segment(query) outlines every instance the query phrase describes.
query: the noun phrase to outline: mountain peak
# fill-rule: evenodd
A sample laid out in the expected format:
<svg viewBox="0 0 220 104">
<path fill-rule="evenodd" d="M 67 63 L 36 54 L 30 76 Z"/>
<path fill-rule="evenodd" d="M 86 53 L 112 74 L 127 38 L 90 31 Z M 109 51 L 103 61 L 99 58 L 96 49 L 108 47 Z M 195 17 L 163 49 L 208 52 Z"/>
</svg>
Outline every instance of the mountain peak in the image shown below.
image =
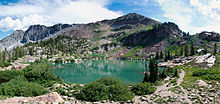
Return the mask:
<svg viewBox="0 0 220 104">
<path fill-rule="evenodd" d="M 134 25 L 138 24 L 149 25 L 154 25 L 161 24 L 161 23 L 157 21 L 144 16 L 136 13 L 129 13 L 129 14 L 116 18 L 118 19 L 110 20 L 105 20 L 101 22 L 103 22 L 114 26 L 127 25 Z"/>
</svg>

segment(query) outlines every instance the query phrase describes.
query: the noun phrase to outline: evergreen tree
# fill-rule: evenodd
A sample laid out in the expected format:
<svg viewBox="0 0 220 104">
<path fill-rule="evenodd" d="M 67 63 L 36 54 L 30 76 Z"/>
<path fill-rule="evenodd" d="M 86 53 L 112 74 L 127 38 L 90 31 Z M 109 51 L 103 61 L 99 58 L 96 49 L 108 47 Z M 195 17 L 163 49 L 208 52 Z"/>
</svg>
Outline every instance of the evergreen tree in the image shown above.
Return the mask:
<svg viewBox="0 0 220 104">
<path fill-rule="evenodd" d="M 214 55 L 218 54 L 217 53 L 217 44 L 215 42 L 214 47 Z"/>
<path fill-rule="evenodd" d="M 179 56 L 183 56 L 183 45 L 180 50 L 180 52 Z"/>
<path fill-rule="evenodd" d="M 205 46 L 204 48 L 204 54 L 207 54 L 208 52 L 207 48 Z"/>
<path fill-rule="evenodd" d="M 174 70 L 174 73 L 173 77 L 178 77 L 178 71 L 176 67 Z"/>
<path fill-rule="evenodd" d="M 149 80 L 151 83 L 155 83 L 158 77 L 158 69 L 157 64 L 155 59 L 153 59 L 155 58 L 151 59 L 149 65 L 149 69 L 150 75 Z"/>
<path fill-rule="evenodd" d="M 188 46 L 189 45 L 185 44 L 185 49 L 184 56 L 187 57 L 188 55 L 188 51 L 189 53 L 188 49 L 189 51 Z"/>
<path fill-rule="evenodd" d="M 171 58 L 170 51 L 168 51 L 167 59 L 170 60 L 171 60 Z"/>
<path fill-rule="evenodd" d="M 3 62 L 5 62 L 7 57 L 7 51 L 6 47 L 4 52 L 3 50 L 2 56 L 3 54 L 2 61 Z"/>
<path fill-rule="evenodd" d="M 163 59 L 163 51 L 160 51 L 160 59 Z"/>
<path fill-rule="evenodd" d="M 194 44 L 191 44 L 190 52 L 190 56 L 191 56 L 195 55 Z"/>
<path fill-rule="evenodd" d="M 33 56 L 34 52 L 33 54 L 33 47 L 29 47 L 29 55 L 32 56 Z"/>
<path fill-rule="evenodd" d="M 13 61 L 11 59 L 11 53 L 9 51 L 8 56 L 8 62 L 9 62 Z"/>
<path fill-rule="evenodd" d="M 178 52 L 176 48 L 175 51 L 175 57 L 178 57 Z"/>
<path fill-rule="evenodd" d="M 145 67 L 146 71 L 145 72 L 144 80 L 141 82 L 145 83 L 143 82 L 148 82 L 149 80 L 149 74 L 147 68 L 148 70 L 148 65 L 146 63 Z"/>
<path fill-rule="evenodd" d="M 19 56 L 20 52 L 20 48 L 18 47 L 16 47 L 16 54 L 15 52 L 16 56 L 15 54 L 16 61 L 18 59 L 20 55 Z"/>
<path fill-rule="evenodd" d="M 2 60 L 3 58 L 2 57 L 2 53 L 0 49 L 0 67 L 3 62 Z"/>
<path fill-rule="evenodd" d="M 161 78 L 163 79 L 167 77 L 165 68 L 160 75 Z"/>
<path fill-rule="evenodd" d="M 159 60 L 159 53 L 157 51 L 155 58 L 157 60 Z"/>
</svg>

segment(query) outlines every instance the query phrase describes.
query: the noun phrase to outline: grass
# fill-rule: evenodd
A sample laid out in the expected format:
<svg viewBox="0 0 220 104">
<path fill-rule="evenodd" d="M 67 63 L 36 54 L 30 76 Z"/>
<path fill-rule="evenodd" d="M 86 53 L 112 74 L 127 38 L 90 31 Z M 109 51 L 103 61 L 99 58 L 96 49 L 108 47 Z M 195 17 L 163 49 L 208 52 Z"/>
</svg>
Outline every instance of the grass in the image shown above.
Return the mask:
<svg viewBox="0 0 220 104">
<path fill-rule="evenodd" d="M 198 68 L 197 68 L 193 66 L 193 62 L 191 62 L 186 65 L 184 65 L 185 70 L 184 70 L 186 73 L 186 75 L 185 75 L 183 83 L 180 85 L 185 89 L 189 89 L 196 88 L 195 84 L 197 80 L 212 81 L 210 82 L 215 81 L 219 81 L 218 78 L 218 76 L 213 76 L 217 74 L 219 75 L 220 71 L 220 66 L 218 62 L 219 58 L 220 57 L 217 57 L 217 61 L 215 65 L 211 68 L 206 69 Z M 208 71 L 207 73 L 205 72 L 201 72 L 204 71 Z M 197 75 L 196 73 L 201 73 Z M 213 78 L 214 77 L 216 78 Z"/>
<path fill-rule="evenodd" d="M 127 57 L 132 58 L 138 58 L 142 56 L 136 56 L 136 53 L 139 52 L 142 47 L 138 46 L 139 47 L 135 47 L 133 48 L 122 57 L 126 57 L 127 59 Z"/>
<path fill-rule="evenodd" d="M 186 94 L 181 90 L 180 86 L 178 86 L 168 89 L 169 91 L 179 94 Z"/>
<path fill-rule="evenodd" d="M 127 35 L 123 35 L 117 38 L 117 41 L 119 41 L 125 37 L 126 37 L 138 31 L 145 30 L 145 31 L 153 29 L 153 27 L 154 26 L 150 25 L 146 27 L 145 25 L 141 25 L 137 27 L 136 27 L 133 29 L 132 29 L 125 34 Z"/>
</svg>

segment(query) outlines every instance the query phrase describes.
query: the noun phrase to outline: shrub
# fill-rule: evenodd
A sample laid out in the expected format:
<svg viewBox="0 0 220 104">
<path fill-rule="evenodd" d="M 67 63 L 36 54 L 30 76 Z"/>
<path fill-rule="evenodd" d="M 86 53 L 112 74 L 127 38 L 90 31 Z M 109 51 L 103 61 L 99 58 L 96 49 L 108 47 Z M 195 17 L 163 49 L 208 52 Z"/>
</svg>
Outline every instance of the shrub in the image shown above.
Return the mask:
<svg viewBox="0 0 220 104">
<path fill-rule="evenodd" d="M 40 84 L 44 84 L 48 85 L 47 84 L 52 82 L 50 81 L 57 81 L 58 79 L 50 70 L 50 66 L 49 64 L 41 63 L 36 63 L 32 65 L 25 68 L 24 71 L 24 75 L 27 79 L 28 81 L 32 82 L 36 82 Z"/>
<path fill-rule="evenodd" d="M 150 83 L 146 83 L 148 82 L 144 83 L 138 83 L 132 87 L 132 92 L 136 94 L 137 95 L 146 95 L 154 93 L 156 91 L 156 87 L 154 87 L 154 85 Z"/>
<path fill-rule="evenodd" d="M 128 86 L 121 81 L 117 79 L 111 78 L 102 78 L 102 79 L 92 82 L 85 86 L 80 92 L 81 93 L 77 95 L 77 98 L 81 100 L 92 101 L 110 100 L 115 101 L 126 101 L 132 99 L 134 96 L 130 90 Z"/>
<path fill-rule="evenodd" d="M 49 91 L 40 85 L 36 83 L 29 83 L 25 77 L 23 76 L 18 76 L 6 83 L 1 84 L 0 87 L 0 95 L 9 96 L 19 96 L 30 97 L 35 96 L 42 95 L 49 92 Z"/>
<path fill-rule="evenodd" d="M 63 63 L 63 60 L 60 58 L 59 58 L 55 60 L 55 63 Z"/>
<path fill-rule="evenodd" d="M 6 70 L 4 71 L 0 71 L 0 79 L 3 80 L 8 80 L 12 79 L 17 76 L 23 75 L 24 74 L 23 71 L 19 70 Z"/>
</svg>

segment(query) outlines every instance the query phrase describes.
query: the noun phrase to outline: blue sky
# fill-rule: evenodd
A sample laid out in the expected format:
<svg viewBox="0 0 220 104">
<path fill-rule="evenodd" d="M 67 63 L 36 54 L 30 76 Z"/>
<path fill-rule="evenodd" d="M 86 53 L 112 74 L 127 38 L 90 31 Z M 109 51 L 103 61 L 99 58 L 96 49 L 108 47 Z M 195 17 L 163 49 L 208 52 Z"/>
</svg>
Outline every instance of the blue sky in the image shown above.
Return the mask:
<svg viewBox="0 0 220 104">
<path fill-rule="evenodd" d="M 0 0 L 0 39 L 4 38 L 15 30 L 25 30 L 31 25 L 39 24 L 49 26 L 59 23 L 66 23 L 70 24 L 77 23 L 86 23 L 99 21 L 105 19 L 112 19 L 130 13 L 138 13 L 145 16 L 149 17 L 161 22 L 168 22 L 168 21 L 176 23 L 182 30 L 186 32 L 190 32 L 191 34 L 198 33 L 205 30 L 209 31 L 213 31 L 220 32 L 220 0 Z"/>
</svg>

